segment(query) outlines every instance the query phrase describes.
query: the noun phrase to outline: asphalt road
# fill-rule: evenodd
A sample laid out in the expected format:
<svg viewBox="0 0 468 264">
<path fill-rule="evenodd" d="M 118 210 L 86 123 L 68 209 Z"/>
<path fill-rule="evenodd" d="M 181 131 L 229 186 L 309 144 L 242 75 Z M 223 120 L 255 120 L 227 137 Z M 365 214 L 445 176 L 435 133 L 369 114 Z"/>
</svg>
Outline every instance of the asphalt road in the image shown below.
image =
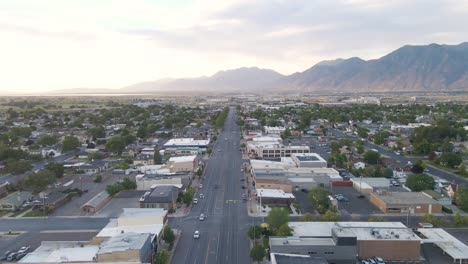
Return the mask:
<svg viewBox="0 0 468 264">
<path fill-rule="evenodd" d="M 179 264 L 191 263 L 195 264 L 204 263 L 250 263 L 249 252 L 249 241 L 247 235 L 248 228 L 251 224 L 247 212 L 246 205 L 242 199 L 243 188 L 241 180 L 242 176 L 241 169 L 242 162 L 240 148 L 240 136 L 239 128 L 236 124 L 235 110 L 231 108 L 222 133 L 218 137 L 218 141 L 213 148 L 213 153 L 208 162 L 208 166 L 203 181 L 203 186 L 196 194 L 199 200 L 192 208 L 191 213 L 185 218 L 172 219 L 171 223 L 172 227 L 182 230 L 182 235 L 178 243 L 172 262 Z M 200 230 L 200 239 L 194 239 L 193 235 L 195 230 Z M 207 218 L 202 222 L 198 218 L 202 212 Z M 199 199 L 200 192 L 204 194 L 205 198 Z M 216 183 L 219 187 L 215 188 Z"/>
<path fill-rule="evenodd" d="M 389 157 L 394 160 L 398 162 L 402 166 L 408 163 L 408 161 L 414 162 L 418 158 L 413 158 L 407 157 L 400 155 L 395 154 L 394 152 L 372 143 L 365 140 L 364 146 L 369 149 L 376 149 L 383 155 Z M 450 182 L 454 181 L 459 184 L 467 186 L 468 184 L 468 180 L 460 177 L 451 173 L 437 168 L 432 166 L 430 166 L 428 174 L 444 179 Z M 346 138 L 356 140 L 357 138 L 356 136 L 350 135 L 336 129 L 329 129 L 333 134 L 341 138 Z"/>
</svg>

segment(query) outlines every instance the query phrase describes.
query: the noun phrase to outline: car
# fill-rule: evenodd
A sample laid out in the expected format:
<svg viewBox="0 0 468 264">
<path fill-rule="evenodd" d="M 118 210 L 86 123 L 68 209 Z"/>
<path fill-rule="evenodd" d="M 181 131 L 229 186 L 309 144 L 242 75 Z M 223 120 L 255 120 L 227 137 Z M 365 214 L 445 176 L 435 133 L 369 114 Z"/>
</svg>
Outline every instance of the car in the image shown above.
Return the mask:
<svg viewBox="0 0 468 264">
<path fill-rule="evenodd" d="M 199 219 L 200 221 L 204 221 L 205 220 L 205 216 L 202 212 L 202 214 L 200 214 Z"/>
<path fill-rule="evenodd" d="M 13 252 L 9 254 L 6 260 L 9 261 L 14 261 L 16 257 L 18 254 L 17 252 Z"/>
<path fill-rule="evenodd" d="M 199 188 L 202 188 L 204 186 L 201 184 L 199 184 Z"/>
<path fill-rule="evenodd" d="M 368 258 L 367 261 L 371 264 L 377 264 L 377 262 L 372 258 Z"/>
<path fill-rule="evenodd" d="M 425 170 L 424 168 L 424 172 L 429 172 L 430 170 L 426 168 Z"/>
<path fill-rule="evenodd" d="M 243 178 L 241 179 L 239 180 L 241 181 L 245 181 L 245 179 Z"/>
<path fill-rule="evenodd" d="M 418 226 L 421 228 L 433 228 L 433 224 L 429 223 L 424 223 L 420 222 L 422 223 L 418 223 Z"/>
<path fill-rule="evenodd" d="M 197 204 L 198 203 L 198 199 L 196 198 L 194 198 L 193 201 L 194 204 Z"/>
<path fill-rule="evenodd" d="M 29 251 L 30 247 L 31 246 L 23 246 L 23 248 L 22 246 L 18 252 L 18 254 L 25 253 Z"/>
<path fill-rule="evenodd" d="M 216 184 L 215 183 L 214 188 L 218 188 L 219 186 L 220 185 Z"/>
<path fill-rule="evenodd" d="M 378 263 L 376 264 L 385 264 L 385 262 L 382 258 L 378 257 L 374 257 L 373 259 Z"/>
<path fill-rule="evenodd" d="M 3 260 L 7 260 L 7 259 L 9 255 L 9 254 L 13 253 L 10 251 L 6 251 L 4 254 L 4 255 L 0 260 L 5 261 Z"/>
<path fill-rule="evenodd" d="M 355 196 L 357 197 L 355 198 L 362 198 L 360 199 L 365 198 L 365 195 L 361 194 L 360 194 Z"/>
<path fill-rule="evenodd" d="M 29 253 L 26 252 L 24 253 L 18 253 L 15 258 L 16 260 L 20 260 Z"/>
<path fill-rule="evenodd" d="M 199 198 L 202 199 L 204 198 L 204 194 L 199 194 Z"/>
<path fill-rule="evenodd" d="M 392 185 L 397 187 L 401 185 L 400 184 L 398 181 L 392 181 L 392 183 L 391 181 Z"/>
<path fill-rule="evenodd" d="M 218 149 L 218 152 L 221 152 L 221 149 Z"/>
<path fill-rule="evenodd" d="M 200 237 L 200 233 L 197 229 L 194 233 L 194 239 L 198 239 Z"/>
<path fill-rule="evenodd" d="M 360 262 L 362 263 L 360 264 L 370 264 L 368 261 L 364 260 Z"/>
<path fill-rule="evenodd" d="M 229 139 L 226 138 L 223 140 L 227 141 Z"/>
</svg>

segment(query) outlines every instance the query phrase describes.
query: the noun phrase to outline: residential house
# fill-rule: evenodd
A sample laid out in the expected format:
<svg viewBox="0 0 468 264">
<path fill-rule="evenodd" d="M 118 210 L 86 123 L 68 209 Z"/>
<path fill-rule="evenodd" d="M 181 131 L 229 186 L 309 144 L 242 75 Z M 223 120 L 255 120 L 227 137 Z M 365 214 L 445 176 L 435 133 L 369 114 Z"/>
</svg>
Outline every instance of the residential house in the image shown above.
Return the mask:
<svg viewBox="0 0 468 264">
<path fill-rule="evenodd" d="M 15 210 L 21 207 L 24 203 L 29 202 L 30 202 L 33 197 L 32 193 L 25 191 L 17 191 L 1 199 L 0 200 L 0 209 L 5 210 Z"/>
</svg>

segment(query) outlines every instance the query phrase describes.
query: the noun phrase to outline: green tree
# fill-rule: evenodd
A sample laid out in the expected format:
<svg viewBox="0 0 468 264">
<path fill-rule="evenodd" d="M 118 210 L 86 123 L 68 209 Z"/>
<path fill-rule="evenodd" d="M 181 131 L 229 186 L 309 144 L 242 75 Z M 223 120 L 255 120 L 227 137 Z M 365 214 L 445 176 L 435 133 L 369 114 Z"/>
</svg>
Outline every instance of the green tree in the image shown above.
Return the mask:
<svg viewBox="0 0 468 264">
<path fill-rule="evenodd" d="M 104 127 L 100 126 L 95 127 L 91 128 L 88 131 L 88 135 L 89 135 L 94 139 L 101 138 L 105 138 L 106 136 L 105 130 Z"/>
<path fill-rule="evenodd" d="M 383 177 L 388 178 L 392 178 L 393 176 L 393 171 L 392 169 L 387 167 L 387 169 L 386 167 L 383 171 Z"/>
<path fill-rule="evenodd" d="M 368 151 L 366 151 L 363 157 L 364 161 L 370 164 L 378 164 L 380 161 L 380 153 L 376 151 L 370 150 Z"/>
<path fill-rule="evenodd" d="M 194 191 L 192 187 L 189 187 L 187 191 L 185 193 L 183 199 L 184 202 L 188 207 L 192 202 L 194 194 Z"/>
<path fill-rule="evenodd" d="M 468 187 L 463 186 L 459 186 L 459 188 L 456 194 L 456 202 L 458 207 L 462 210 L 466 212 L 468 212 Z"/>
<path fill-rule="evenodd" d="M 284 224 L 288 223 L 288 219 L 289 213 L 287 212 L 289 211 L 284 208 L 278 207 L 274 207 L 268 214 L 268 222 L 270 230 L 274 233 Z"/>
<path fill-rule="evenodd" d="M 22 174 L 30 170 L 32 167 L 29 161 L 25 160 L 22 160 L 8 159 L 5 164 L 6 170 L 9 173 L 16 175 Z"/>
<path fill-rule="evenodd" d="M 459 211 L 457 211 L 454 218 L 454 222 L 455 226 L 460 227 L 460 226 L 464 226 L 465 224 L 465 222 L 462 216 L 461 216 Z"/>
<path fill-rule="evenodd" d="M 363 154 L 365 150 L 364 145 L 363 146 L 362 141 L 358 141 L 356 142 L 361 142 L 361 144 L 356 144 L 356 150 L 358 154 Z"/>
<path fill-rule="evenodd" d="M 452 152 L 443 152 L 440 158 L 440 162 L 445 166 L 447 166 L 451 168 L 454 168 L 459 165 L 462 161 L 462 157 L 460 154 Z"/>
<path fill-rule="evenodd" d="M 361 127 L 358 127 L 357 130 L 358 136 L 362 138 L 366 138 L 368 137 L 369 129 Z"/>
<path fill-rule="evenodd" d="M 324 212 L 326 213 L 322 215 L 320 219 L 321 221 L 330 222 L 335 222 L 340 220 L 340 216 L 336 213 L 328 210 L 328 211 Z"/>
<path fill-rule="evenodd" d="M 154 261 L 153 263 L 156 264 L 168 264 L 169 260 L 169 256 L 170 257 L 168 252 L 164 250 L 162 250 L 155 254 Z"/>
<path fill-rule="evenodd" d="M 281 133 L 281 137 L 284 139 L 289 138 L 292 136 L 291 132 L 289 128 L 286 128 L 284 132 Z"/>
<path fill-rule="evenodd" d="M 197 176 L 200 177 L 202 176 L 203 172 L 201 168 L 198 168 L 197 172 L 196 173 Z"/>
<path fill-rule="evenodd" d="M 458 169 L 458 173 L 463 177 L 467 177 L 468 176 L 468 172 L 466 168 L 466 166 L 463 162 L 459 165 Z"/>
<path fill-rule="evenodd" d="M 408 177 L 405 185 L 409 188 L 414 192 L 417 192 L 425 190 L 433 190 L 434 188 L 435 183 L 434 179 L 430 176 L 426 174 L 415 174 L 408 176 Z"/>
<path fill-rule="evenodd" d="M 53 145 L 57 143 L 57 138 L 51 135 L 43 135 L 38 139 L 37 143 L 42 146 L 49 146 Z"/>
<path fill-rule="evenodd" d="M 148 136 L 148 132 L 146 126 L 143 126 L 143 125 L 139 127 L 137 131 L 137 137 L 142 138 L 146 138 Z"/>
<path fill-rule="evenodd" d="M 261 227 L 257 225 L 252 225 L 254 226 L 249 227 L 248 231 L 248 235 L 250 239 L 255 240 L 260 238 L 262 234 L 262 229 Z"/>
<path fill-rule="evenodd" d="M 155 149 L 154 154 L 154 164 L 162 164 L 162 157 L 158 149 Z"/>
<path fill-rule="evenodd" d="M 300 221 L 307 222 L 314 221 L 315 219 L 314 215 L 310 213 L 305 213 L 300 219 Z"/>
<path fill-rule="evenodd" d="M 175 236 L 174 232 L 169 225 L 167 225 L 164 227 L 163 234 L 163 240 L 167 243 L 171 245 L 172 245 L 175 240 Z"/>
<path fill-rule="evenodd" d="M 253 261 L 259 262 L 263 260 L 265 256 L 265 249 L 260 245 L 256 243 L 255 244 L 251 250 L 250 252 L 250 256 Z"/>
<path fill-rule="evenodd" d="M 120 155 L 121 155 L 124 150 L 126 146 L 124 139 L 120 136 L 114 136 L 116 137 L 112 137 L 106 144 L 106 148 L 112 152 L 117 154 Z"/>
<path fill-rule="evenodd" d="M 125 177 L 122 182 L 121 185 L 124 190 L 132 190 L 136 189 L 137 185 L 135 181 L 132 180 L 127 177 Z"/>
<path fill-rule="evenodd" d="M 330 201 L 328 197 L 329 196 L 329 192 L 323 189 L 319 188 L 315 188 L 310 191 L 310 192 L 308 197 L 310 202 L 314 205 L 318 212 L 322 214 L 326 212 L 329 209 L 330 205 Z"/>
<path fill-rule="evenodd" d="M 74 150 L 80 146 L 79 139 L 73 136 L 65 136 L 65 137 L 62 143 L 63 145 L 62 149 L 64 153 L 65 152 L 69 151 Z"/>
<path fill-rule="evenodd" d="M 54 173 L 56 178 L 60 178 L 63 177 L 64 173 L 64 165 L 61 163 L 49 162 L 44 168 Z"/>
<path fill-rule="evenodd" d="M 286 223 L 282 225 L 278 228 L 278 229 L 275 234 L 277 235 L 275 236 L 290 236 L 292 235 L 292 231 L 290 227 L 289 227 L 287 223 Z"/>
<path fill-rule="evenodd" d="M 370 217 L 368 220 L 368 222 L 385 222 L 385 219 L 383 217 L 377 216 L 373 216 L 375 217 Z"/>
<path fill-rule="evenodd" d="M 96 175 L 95 179 L 94 180 L 95 183 L 99 183 L 102 182 L 102 175 L 98 175 L 100 174 Z"/>
<path fill-rule="evenodd" d="M 107 193 L 111 196 L 113 196 L 117 194 L 118 193 L 123 190 L 123 187 L 119 184 L 110 184 L 112 185 L 107 185 L 106 188 Z"/>
<path fill-rule="evenodd" d="M 24 186 L 26 190 L 30 190 L 32 192 L 36 194 L 46 189 L 48 185 L 52 184 L 56 180 L 55 175 L 54 173 L 48 170 L 41 170 L 41 171 L 30 174 L 26 179 L 24 183 Z"/>
</svg>

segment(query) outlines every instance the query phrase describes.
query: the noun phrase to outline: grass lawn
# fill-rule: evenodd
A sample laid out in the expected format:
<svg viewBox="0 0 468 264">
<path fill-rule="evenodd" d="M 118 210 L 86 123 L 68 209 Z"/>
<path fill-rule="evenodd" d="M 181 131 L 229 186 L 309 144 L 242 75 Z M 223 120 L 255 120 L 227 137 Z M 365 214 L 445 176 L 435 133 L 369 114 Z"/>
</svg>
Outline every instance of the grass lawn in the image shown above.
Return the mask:
<svg viewBox="0 0 468 264">
<path fill-rule="evenodd" d="M 22 217 L 41 217 L 46 216 L 48 215 L 43 213 L 45 212 L 41 211 L 32 211 L 27 213 Z"/>
<path fill-rule="evenodd" d="M 0 218 L 9 213 L 11 211 L 6 211 L 2 210 L 1 212 L 0 210 Z"/>
</svg>

